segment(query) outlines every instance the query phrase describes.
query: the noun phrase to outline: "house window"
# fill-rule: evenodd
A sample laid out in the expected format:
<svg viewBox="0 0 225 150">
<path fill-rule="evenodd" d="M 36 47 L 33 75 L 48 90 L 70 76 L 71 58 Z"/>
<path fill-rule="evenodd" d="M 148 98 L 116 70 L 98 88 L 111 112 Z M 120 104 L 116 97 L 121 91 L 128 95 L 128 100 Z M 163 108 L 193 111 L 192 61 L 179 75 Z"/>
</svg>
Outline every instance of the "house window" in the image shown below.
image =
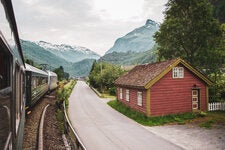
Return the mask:
<svg viewBox="0 0 225 150">
<path fill-rule="evenodd" d="M 183 78 L 184 76 L 184 68 L 182 67 L 174 67 L 173 70 L 173 78 Z"/>
<path fill-rule="evenodd" d="M 120 88 L 120 99 L 122 100 L 123 97 L 122 88 Z"/>
<path fill-rule="evenodd" d="M 129 91 L 130 90 L 126 89 L 126 101 L 129 101 Z"/>
<path fill-rule="evenodd" d="M 142 92 L 138 91 L 137 94 L 137 105 L 142 106 Z"/>
</svg>

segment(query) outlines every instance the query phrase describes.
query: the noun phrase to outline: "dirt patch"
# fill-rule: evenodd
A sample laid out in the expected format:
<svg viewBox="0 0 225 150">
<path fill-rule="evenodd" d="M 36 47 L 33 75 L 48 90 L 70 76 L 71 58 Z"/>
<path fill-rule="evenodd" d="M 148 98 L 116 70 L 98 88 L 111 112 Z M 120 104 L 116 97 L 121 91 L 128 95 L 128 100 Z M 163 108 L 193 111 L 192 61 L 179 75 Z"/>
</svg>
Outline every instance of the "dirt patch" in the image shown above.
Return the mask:
<svg viewBox="0 0 225 150">
<path fill-rule="evenodd" d="M 221 111 L 222 112 L 207 112 L 204 116 L 193 119 L 186 122 L 186 124 L 182 125 L 176 125 L 178 124 L 160 126 L 152 127 L 145 127 L 146 129 L 167 140 L 175 144 L 176 144 L 185 149 L 191 150 L 198 149 L 225 149 L 225 112 Z"/>
</svg>

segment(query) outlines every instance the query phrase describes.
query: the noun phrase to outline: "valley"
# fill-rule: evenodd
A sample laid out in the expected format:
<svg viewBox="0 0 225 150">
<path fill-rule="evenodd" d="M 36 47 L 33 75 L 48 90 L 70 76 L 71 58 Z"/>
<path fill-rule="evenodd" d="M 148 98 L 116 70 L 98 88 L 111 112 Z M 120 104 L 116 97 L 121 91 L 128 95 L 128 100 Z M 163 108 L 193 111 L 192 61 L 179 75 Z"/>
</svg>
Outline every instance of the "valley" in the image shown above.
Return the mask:
<svg viewBox="0 0 225 150">
<path fill-rule="evenodd" d="M 102 57 L 98 54 L 87 48 L 79 46 L 73 46 L 65 44 L 54 44 L 44 41 L 35 42 L 23 40 L 21 40 L 21 44 L 24 55 L 26 59 L 31 59 L 37 64 L 49 64 L 51 70 L 52 70 L 61 66 L 64 68 L 65 72 L 69 73 L 71 77 L 79 77 L 88 76 L 91 68 L 94 61 L 99 60 L 100 56 L 102 60 L 113 64 L 127 66 L 147 63 L 154 62 L 156 57 L 157 47 L 154 41 L 153 37 L 154 33 L 158 30 L 159 26 L 154 20 L 148 19 L 144 25 L 133 30 L 122 37 L 118 38 L 115 42 L 113 46 Z"/>
</svg>

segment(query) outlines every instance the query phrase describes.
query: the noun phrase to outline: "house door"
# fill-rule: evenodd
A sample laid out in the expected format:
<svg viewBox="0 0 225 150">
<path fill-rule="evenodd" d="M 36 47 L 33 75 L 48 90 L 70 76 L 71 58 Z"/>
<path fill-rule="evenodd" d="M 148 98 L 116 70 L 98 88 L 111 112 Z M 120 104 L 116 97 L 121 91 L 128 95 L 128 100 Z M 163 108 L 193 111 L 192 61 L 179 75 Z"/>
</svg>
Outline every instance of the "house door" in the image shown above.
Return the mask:
<svg viewBox="0 0 225 150">
<path fill-rule="evenodd" d="M 195 110 L 199 110 L 200 108 L 200 99 L 199 101 L 200 97 L 200 90 L 198 89 L 192 89 L 192 109 Z"/>
</svg>

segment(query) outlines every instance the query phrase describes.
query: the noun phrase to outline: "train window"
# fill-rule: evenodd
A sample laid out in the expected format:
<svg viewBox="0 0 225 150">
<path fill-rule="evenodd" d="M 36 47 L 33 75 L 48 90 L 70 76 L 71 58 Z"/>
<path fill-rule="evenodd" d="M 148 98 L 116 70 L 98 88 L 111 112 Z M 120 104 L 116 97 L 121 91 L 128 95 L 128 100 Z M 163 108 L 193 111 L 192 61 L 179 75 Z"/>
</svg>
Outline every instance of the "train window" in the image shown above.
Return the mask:
<svg viewBox="0 0 225 150">
<path fill-rule="evenodd" d="M 10 139 L 11 134 L 10 129 L 11 124 L 10 121 L 10 110 L 12 95 L 12 88 L 10 82 L 12 81 L 11 79 L 12 67 L 11 69 L 12 56 L 8 51 L 7 53 L 7 49 L 1 45 L 0 46 L 0 147 L 3 148 L 7 142 L 7 139 Z"/>
<path fill-rule="evenodd" d="M 43 77 L 42 82 L 42 84 L 46 84 L 47 82 L 47 78 L 45 77 Z"/>
<path fill-rule="evenodd" d="M 8 57 L 6 53 L 3 52 L 5 51 L 0 51 L 0 65 L 1 63 L 0 68 L 0 90 L 10 86 L 10 66 L 9 55 Z"/>
<path fill-rule="evenodd" d="M 26 91 L 25 80 L 25 75 L 24 71 L 22 75 L 21 73 L 22 82 L 22 86 L 23 92 L 22 98 L 23 102 L 22 100 L 23 105 L 21 105 L 21 111 L 22 109 L 25 104 Z"/>
<path fill-rule="evenodd" d="M 32 77 L 32 92 L 36 87 L 36 77 Z"/>
<path fill-rule="evenodd" d="M 21 83 L 21 78 L 20 73 L 21 75 L 20 66 L 16 64 L 16 129 L 18 129 L 19 122 L 21 114 L 21 86 L 22 88 Z"/>
</svg>

